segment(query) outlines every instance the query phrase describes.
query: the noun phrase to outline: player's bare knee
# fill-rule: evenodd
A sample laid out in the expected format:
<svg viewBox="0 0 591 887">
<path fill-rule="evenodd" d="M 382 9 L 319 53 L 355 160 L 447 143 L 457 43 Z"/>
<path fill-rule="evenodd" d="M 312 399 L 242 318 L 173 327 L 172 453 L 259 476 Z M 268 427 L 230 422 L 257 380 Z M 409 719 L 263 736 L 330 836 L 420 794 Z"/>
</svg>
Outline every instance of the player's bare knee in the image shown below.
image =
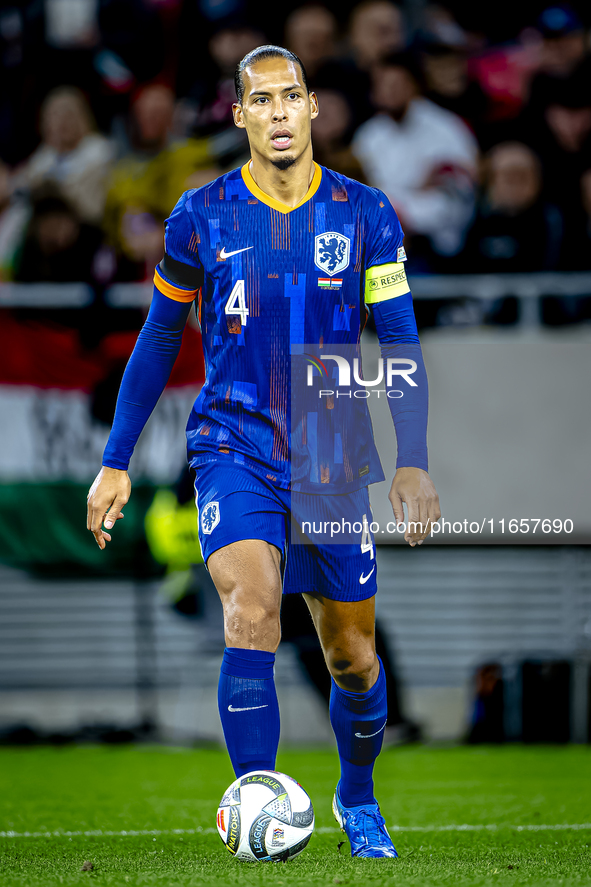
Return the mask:
<svg viewBox="0 0 591 887">
<path fill-rule="evenodd" d="M 351 692 L 366 692 L 375 681 L 377 664 L 377 659 L 374 651 L 370 649 L 357 651 L 346 655 L 341 651 L 337 651 L 333 654 L 328 653 L 327 662 L 331 674 L 338 686 Z"/>
<path fill-rule="evenodd" d="M 226 642 L 228 646 L 255 649 L 265 649 L 274 650 L 278 647 L 281 636 L 279 606 L 270 604 L 250 603 L 244 600 L 230 597 L 224 604 L 224 619 Z"/>
</svg>

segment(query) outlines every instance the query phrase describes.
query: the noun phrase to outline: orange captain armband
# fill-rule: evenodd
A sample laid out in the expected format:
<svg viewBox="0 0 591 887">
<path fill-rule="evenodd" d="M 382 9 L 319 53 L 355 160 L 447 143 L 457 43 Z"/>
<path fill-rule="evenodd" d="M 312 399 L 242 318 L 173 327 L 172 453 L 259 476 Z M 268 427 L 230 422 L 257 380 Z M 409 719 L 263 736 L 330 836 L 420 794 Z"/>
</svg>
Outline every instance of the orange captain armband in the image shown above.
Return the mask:
<svg viewBox="0 0 591 887">
<path fill-rule="evenodd" d="M 193 302 L 199 289 L 190 290 L 174 285 L 161 276 L 158 265 L 155 270 L 154 279 L 154 283 L 156 287 L 161 293 L 175 301 L 184 303 Z"/>
</svg>

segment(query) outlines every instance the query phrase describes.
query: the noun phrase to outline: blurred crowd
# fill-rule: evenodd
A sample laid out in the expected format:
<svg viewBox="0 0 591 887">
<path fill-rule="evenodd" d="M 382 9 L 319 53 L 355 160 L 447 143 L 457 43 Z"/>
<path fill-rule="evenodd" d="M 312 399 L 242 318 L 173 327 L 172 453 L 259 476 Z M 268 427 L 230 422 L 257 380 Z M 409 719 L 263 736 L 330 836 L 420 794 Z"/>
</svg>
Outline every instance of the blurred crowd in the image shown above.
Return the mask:
<svg viewBox="0 0 591 887">
<path fill-rule="evenodd" d="M 161 256 L 163 223 L 182 191 L 199 186 L 246 161 L 249 152 L 244 132 L 232 126 L 233 74 L 237 62 L 251 49 L 267 41 L 282 44 L 300 56 L 319 99 L 320 115 L 313 123 L 314 156 L 318 162 L 385 191 L 397 211 L 405 231 L 410 273 L 494 273 L 591 269 L 591 7 L 583 3 L 466 4 L 452 0 L 442 5 L 411 2 L 398 6 L 388 0 L 268 5 L 243 0 L 0 0 L 0 51 L 3 87 L 0 98 L 0 281 L 85 281 L 101 288 L 115 281 L 148 280 Z"/>
</svg>

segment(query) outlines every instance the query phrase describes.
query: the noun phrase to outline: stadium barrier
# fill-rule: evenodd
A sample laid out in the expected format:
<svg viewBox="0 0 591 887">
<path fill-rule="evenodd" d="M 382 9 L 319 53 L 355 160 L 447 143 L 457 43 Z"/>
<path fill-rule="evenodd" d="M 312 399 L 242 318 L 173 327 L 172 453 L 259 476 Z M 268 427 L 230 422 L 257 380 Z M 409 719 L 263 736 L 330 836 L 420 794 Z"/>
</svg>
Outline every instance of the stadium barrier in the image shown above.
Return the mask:
<svg viewBox="0 0 591 887">
<path fill-rule="evenodd" d="M 487 303 L 506 297 L 516 297 L 519 307 L 519 324 L 529 326 L 541 323 L 540 300 L 544 298 L 585 298 L 591 296 L 591 272 L 543 272 L 533 273 L 487 274 L 408 275 L 414 299 L 454 300 L 468 298 Z M 15 308 L 31 307 L 56 308 L 85 308 L 94 300 L 94 290 L 90 285 L 81 283 L 37 283 L 33 284 L 1 283 L 0 288 L 0 307 Z M 118 283 L 105 288 L 104 303 L 113 308 L 144 308 L 149 305 L 152 294 L 152 282 Z"/>
<path fill-rule="evenodd" d="M 487 305 L 504 298 L 514 297 L 518 304 L 518 315 L 517 326 L 536 327 L 542 324 L 542 303 L 545 298 L 572 299 L 588 298 L 591 294 L 591 272 L 539 272 L 535 273 L 491 274 L 427 275 L 408 276 L 414 299 L 426 300 L 430 299 L 457 300 L 461 298 L 473 299 Z"/>
</svg>

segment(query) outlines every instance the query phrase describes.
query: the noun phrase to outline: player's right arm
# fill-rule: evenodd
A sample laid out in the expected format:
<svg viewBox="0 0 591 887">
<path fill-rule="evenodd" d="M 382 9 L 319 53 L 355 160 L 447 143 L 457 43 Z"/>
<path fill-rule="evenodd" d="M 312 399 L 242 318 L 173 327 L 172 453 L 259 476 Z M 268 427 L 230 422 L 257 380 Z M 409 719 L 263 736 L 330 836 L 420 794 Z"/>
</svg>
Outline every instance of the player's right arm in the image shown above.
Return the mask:
<svg viewBox="0 0 591 887">
<path fill-rule="evenodd" d="M 112 536 L 102 528 L 110 530 L 118 519 L 123 517 L 122 508 L 128 501 L 131 491 L 131 482 L 127 471 L 133 450 L 146 423 L 166 385 L 180 349 L 184 327 L 192 304 L 201 285 L 203 273 L 196 252 L 190 248 L 195 241 L 193 229 L 184 205 L 184 194 L 166 223 L 165 256 L 157 268 L 154 279 L 154 294 L 147 319 L 141 331 L 125 371 L 119 392 L 113 425 L 103 457 L 103 466 L 89 490 L 87 502 L 87 528 L 92 532 L 99 547 L 103 549 Z"/>
</svg>

